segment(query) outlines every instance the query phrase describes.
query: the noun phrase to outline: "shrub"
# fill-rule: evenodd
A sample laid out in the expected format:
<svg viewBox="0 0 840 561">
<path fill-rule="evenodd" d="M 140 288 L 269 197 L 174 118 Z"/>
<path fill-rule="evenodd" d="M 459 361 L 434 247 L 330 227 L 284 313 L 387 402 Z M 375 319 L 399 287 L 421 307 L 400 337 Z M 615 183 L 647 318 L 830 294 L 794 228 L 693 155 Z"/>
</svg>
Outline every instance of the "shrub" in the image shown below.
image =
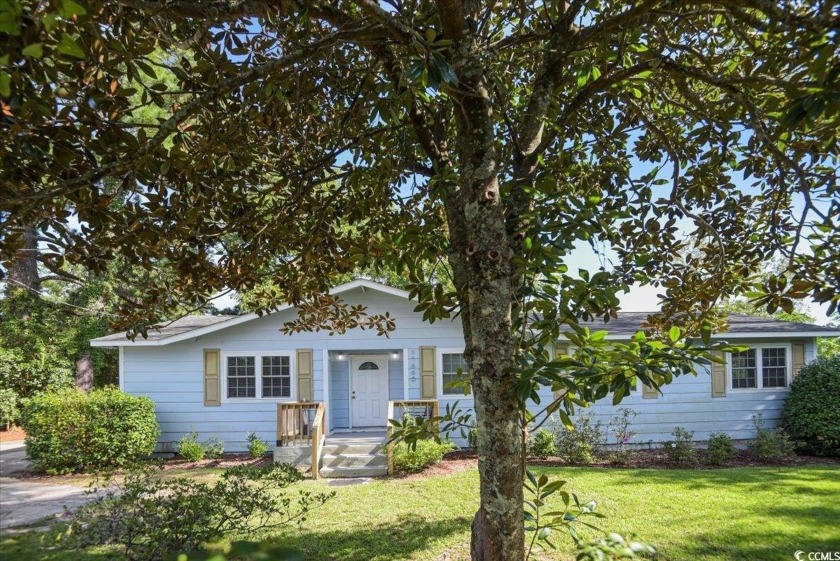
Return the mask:
<svg viewBox="0 0 840 561">
<path fill-rule="evenodd" d="M 477 450 L 478 444 L 478 427 L 471 427 L 468 432 L 467 442 L 468 448 L 474 451 Z"/>
<path fill-rule="evenodd" d="M 455 447 L 450 441 L 437 442 L 433 439 L 416 440 L 414 450 L 408 444 L 401 442 L 394 445 L 393 464 L 394 470 L 398 473 L 413 473 L 420 472 L 429 466 L 440 463 L 444 455 Z"/>
<path fill-rule="evenodd" d="M 269 450 L 269 445 L 261 439 L 253 432 L 249 432 L 246 436 L 248 443 L 248 451 L 251 458 L 256 459 L 260 458 L 266 454 Z"/>
<path fill-rule="evenodd" d="M 204 445 L 198 441 L 198 433 L 194 431 L 183 436 L 180 440 L 177 449 L 177 453 L 186 460 L 193 462 L 201 460 L 205 457 L 207 451 Z"/>
<path fill-rule="evenodd" d="M 4 425 L 8 429 L 13 424 L 17 422 L 20 414 L 19 401 L 19 397 L 15 391 L 10 389 L 0 389 L 0 425 Z"/>
<path fill-rule="evenodd" d="M 781 429 L 773 430 L 764 427 L 763 420 L 761 415 L 753 416 L 753 421 L 756 433 L 754 440 L 748 444 L 749 451 L 757 458 L 764 461 L 773 461 L 788 458 L 794 454 L 794 447 L 785 431 Z"/>
<path fill-rule="evenodd" d="M 159 428 L 155 417 L 154 404 L 149 398 L 133 396 L 112 388 L 94 390 L 87 394 L 74 390 L 42 394 L 29 399 L 21 414 L 22 425 L 27 434 L 26 441 L 27 454 L 35 470 L 55 474 L 69 473 L 74 471 L 125 466 L 153 452 L 159 433 Z"/>
<path fill-rule="evenodd" d="M 694 434 L 694 431 L 689 431 L 680 427 L 675 427 L 672 433 L 674 440 L 664 444 L 665 451 L 669 459 L 679 465 L 684 466 L 694 465 L 697 461 L 697 453 L 692 443 Z"/>
<path fill-rule="evenodd" d="M 295 522 L 302 523 L 310 509 L 321 505 L 334 495 L 301 491 L 299 495 L 291 495 L 283 490 L 302 479 L 302 475 L 292 466 L 285 464 L 274 464 L 261 468 L 242 466 L 225 470 L 215 483 L 200 482 L 187 478 L 160 479 L 159 467 L 148 466 L 128 473 L 121 484 L 105 479 L 99 489 L 94 489 L 95 499 L 75 512 L 69 528 L 61 543 L 69 550 L 96 545 L 116 545 L 129 561 L 153 561 L 184 551 L 195 551 L 202 543 L 232 535 L 251 535 L 261 530 Z"/>
<path fill-rule="evenodd" d="M 206 451 L 205 455 L 209 458 L 219 458 L 223 456 L 224 452 L 224 445 L 222 441 L 218 438 L 214 436 L 209 438 L 204 444 L 205 451 Z"/>
<path fill-rule="evenodd" d="M 840 354 L 829 358 L 819 358 L 804 367 L 793 381 L 783 412 L 783 425 L 790 437 L 802 451 L 818 455 L 840 456 L 840 383 Z"/>
<path fill-rule="evenodd" d="M 572 462 L 579 463 L 591 463 L 594 459 L 594 455 L 603 438 L 602 423 L 595 421 L 591 413 L 579 413 L 574 420 L 574 430 L 570 431 L 563 427 L 559 427 L 556 436 L 556 446 L 558 455 Z"/>
<path fill-rule="evenodd" d="M 705 458 L 708 463 L 712 465 L 720 465 L 732 458 L 735 454 L 735 449 L 731 437 L 725 433 L 711 433 L 709 437 L 705 454 Z"/>
<path fill-rule="evenodd" d="M 555 444 L 555 436 L 551 431 L 544 429 L 540 429 L 532 436 L 530 444 L 530 451 L 531 455 L 544 459 L 550 456 L 555 456 L 557 452 Z"/>
<path fill-rule="evenodd" d="M 633 422 L 638 412 L 629 408 L 618 408 L 618 415 L 613 416 L 608 423 L 608 428 L 615 440 L 616 448 L 611 455 L 613 462 L 622 465 L 627 465 L 631 463 L 636 455 L 636 451 L 628 447 L 638 433 L 631 428 Z"/>
</svg>

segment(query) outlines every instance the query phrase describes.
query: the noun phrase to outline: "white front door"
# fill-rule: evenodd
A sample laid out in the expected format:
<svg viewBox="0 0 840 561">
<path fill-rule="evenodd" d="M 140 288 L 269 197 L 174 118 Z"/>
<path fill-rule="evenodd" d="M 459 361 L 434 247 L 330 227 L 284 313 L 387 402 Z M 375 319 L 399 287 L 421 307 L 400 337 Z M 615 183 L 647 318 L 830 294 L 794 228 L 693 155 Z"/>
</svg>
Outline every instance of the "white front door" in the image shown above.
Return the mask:
<svg viewBox="0 0 840 561">
<path fill-rule="evenodd" d="M 388 388 L 387 355 L 357 355 L 352 357 L 351 388 L 351 409 L 352 417 L 351 421 L 354 428 L 361 427 L 370 427 L 385 428 L 387 420 Z"/>
</svg>

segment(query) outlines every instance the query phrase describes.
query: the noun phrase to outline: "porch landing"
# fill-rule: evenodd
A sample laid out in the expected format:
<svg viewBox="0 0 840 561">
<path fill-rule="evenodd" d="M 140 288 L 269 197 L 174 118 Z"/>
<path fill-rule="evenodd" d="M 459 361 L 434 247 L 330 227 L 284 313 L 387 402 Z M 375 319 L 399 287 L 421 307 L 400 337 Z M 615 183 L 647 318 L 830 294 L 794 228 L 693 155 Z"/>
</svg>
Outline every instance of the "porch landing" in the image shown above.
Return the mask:
<svg viewBox="0 0 840 561">
<path fill-rule="evenodd" d="M 334 432 L 326 437 L 325 445 L 356 445 L 381 444 L 385 442 L 387 435 L 385 430 L 373 430 L 369 431 L 342 431 Z"/>
</svg>

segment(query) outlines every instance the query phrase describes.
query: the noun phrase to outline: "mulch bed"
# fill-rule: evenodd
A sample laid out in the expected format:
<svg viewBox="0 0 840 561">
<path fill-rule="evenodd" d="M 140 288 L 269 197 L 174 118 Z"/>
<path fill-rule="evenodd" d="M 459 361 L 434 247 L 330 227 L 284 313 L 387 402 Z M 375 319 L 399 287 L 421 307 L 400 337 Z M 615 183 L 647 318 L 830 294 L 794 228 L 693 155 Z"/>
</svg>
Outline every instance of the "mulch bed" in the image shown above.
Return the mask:
<svg viewBox="0 0 840 561">
<path fill-rule="evenodd" d="M 0 442 L 5 442 L 23 440 L 25 439 L 26 435 L 22 428 L 13 426 L 10 431 L 5 430 L 5 426 L 0 432 Z"/>
<path fill-rule="evenodd" d="M 686 467 L 671 461 L 663 450 L 638 450 L 633 460 L 626 464 L 618 464 L 612 461 L 608 454 L 600 455 L 594 462 L 587 464 L 572 463 L 558 457 L 542 459 L 532 457 L 528 458 L 528 464 L 534 466 L 559 467 L 592 467 L 626 469 L 631 468 L 662 469 L 682 469 Z M 768 466 L 779 467 L 814 465 L 840 466 L 840 458 L 830 458 L 802 455 L 798 455 L 791 458 L 769 462 L 757 458 L 747 450 L 738 450 L 735 457 L 719 466 L 711 466 L 703 463 L 702 450 L 698 450 L 699 464 L 687 467 L 698 469 L 709 469 Z M 477 465 L 477 455 L 471 450 L 458 450 L 446 454 L 441 464 L 432 466 L 420 474 L 414 474 L 406 478 L 433 475 L 444 475 L 457 472 Z"/>
<path fill-rule="evenodd" d="M 269 455 L 257 459 L 253 459 L 247 454 L 225 454 L 220 458 L 207 458 L 197 461 L 188 461 L 177 457 L 170 459 L 164 460 L 164 471 L 172 469 L 195 468 L 228 468 L 246 465 L 254 467 L 271 465 L 273 458 Z"/>
</svg>

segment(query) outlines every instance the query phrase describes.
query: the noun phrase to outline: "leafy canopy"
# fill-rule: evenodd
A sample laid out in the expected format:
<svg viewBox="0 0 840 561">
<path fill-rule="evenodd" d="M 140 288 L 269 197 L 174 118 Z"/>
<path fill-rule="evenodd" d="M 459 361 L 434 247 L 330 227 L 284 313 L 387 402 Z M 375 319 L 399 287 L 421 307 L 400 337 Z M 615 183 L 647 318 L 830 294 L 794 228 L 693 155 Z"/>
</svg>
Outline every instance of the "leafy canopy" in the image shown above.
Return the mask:
<svg viewBox="0 0 840 561">
<path fill-rule="evenodd" d="M 536 308 L 552 307 L 572 315 L 607 314 L 617 305 L 611 294 L 636 281 L 661 284 L 668 312 L 705 310 L 721 295 L 740 290 L 764 260 L 779 253 L 788 256 L 787 267 L 763 286 L 766 303 L 775 308 L 807 295 L 836 306 L 838 296 L 836 159 L 838 114 L 837 12 L 830 5 L 814 2 L 651 1 L 634 5 L 597 1 L 472 4 L 418 1 L 312 3 L 223 0 L 218 2 L 80 1 L 33 2 L 13 0 L 2 5 L 6 51 L 0 60 L 2 199 L 2 254 L 7 261 L 20 241 L 16 227 L 35 222 L 50 239 L 48 257 L 102 271 L 115 253 L 151 268 L 162 259 L 175 265 L 178 280 L 150 281 L 143 308 L 133 310 L 130 325 L 163 313 L 176 302 L 196 304 L 223 288 L 248 291 L 268 279 L 283 289 L 272 300 L 300 299 L 356 267 L 378 264 L 407 274 L 433 319 L 446 315 L 458 299 L 455 289 L 433 290 L 422 273 L 451 251 L 452 224 L 465 218 L 459 175 L 468 167 L 456 118 L 467 95 L 486 98 L 501 200 L 515 244 L 512 255 L 524 294 Z M 578 278 L 564 264 L 576 242 L 609 249 L 615 262 L 594 276 Z M 466 31 L 452 34 L 451 14 L 464 18 Z M 685 261 L 671 259 L 693 242 L 697 250 Z M 695 238 L 684 239 L 680 230 L 694 230 Z"/>
</svg>

